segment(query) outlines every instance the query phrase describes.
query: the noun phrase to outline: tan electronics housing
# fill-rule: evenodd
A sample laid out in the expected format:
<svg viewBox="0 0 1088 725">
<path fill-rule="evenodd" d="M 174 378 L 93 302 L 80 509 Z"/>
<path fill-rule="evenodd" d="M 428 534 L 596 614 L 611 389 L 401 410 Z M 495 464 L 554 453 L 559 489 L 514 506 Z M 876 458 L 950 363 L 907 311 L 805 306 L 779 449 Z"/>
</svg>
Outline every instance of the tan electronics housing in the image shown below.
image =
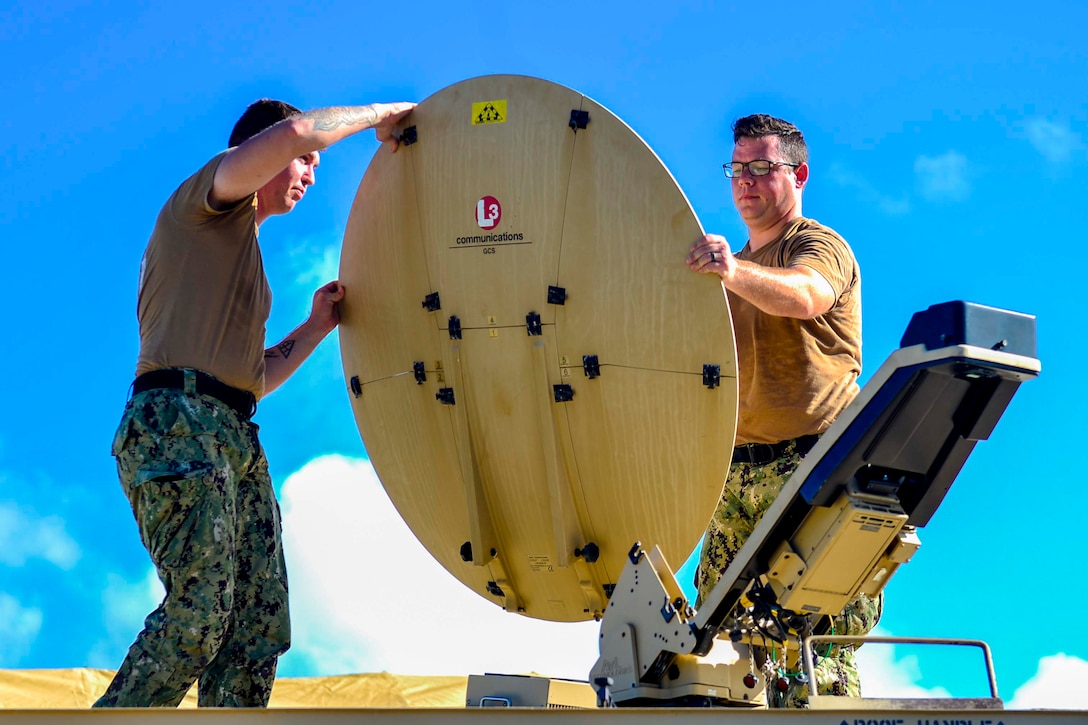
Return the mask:
<svg viewBox="0 0 1088 725">
<path fill-rule="evenodd" d="M 1020 384 L 1039 375 L 1033 316 L 961 302 L 938 304 L 914 316 L 901 344 L 801 462 L 697 612 L 688 604 L 660 550 L 635 546 L 602 622 L 600 657 L 589 675 L 594 684 L 607 684 L 612 700 L 625 704 L 697 704 L 747 706 L 762 697 L 765 688 L 813 668 L 799 656 L 810 638 L 828 639 L 827 621 L 859 593 L 878 595 L 901 564 L 909 560 L 920 544 L 916 531 L 928 523 L 977 442 L 988 437 Z M 733 660 L 732 667 L 706 666 L 724 646 Z M 1000 707 L 995 684 L 985 707 Z M 978 707 L 981 700 L 973 699 L 965 706 Z"/>
</svg>

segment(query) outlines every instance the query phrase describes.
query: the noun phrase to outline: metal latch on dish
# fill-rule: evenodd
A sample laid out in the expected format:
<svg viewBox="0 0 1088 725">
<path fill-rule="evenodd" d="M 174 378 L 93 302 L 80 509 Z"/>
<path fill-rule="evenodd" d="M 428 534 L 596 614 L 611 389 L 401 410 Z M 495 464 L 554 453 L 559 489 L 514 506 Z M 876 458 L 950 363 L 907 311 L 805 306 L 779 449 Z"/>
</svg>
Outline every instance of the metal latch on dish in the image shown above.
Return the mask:
<svg viewBox="0 0 1088 725">
<path fill-rule="evenodd" d="M 599 360 L 597 355 L 585 355 L 583 358 L 583 368 L 585 376 L 591 379 L 599 377 L 601 373 Z"/>
<path fill-rule="evenodd" d="M 533 312 L 531 312 L 526 315 L 526 321 L 527 331 L 529 336 L 538 336 L 542 335 L 542 324 L 540 314 Z"/>
<path fill-rule="evenodd" d="M 703 369 L 703 384 L 710 389 L 712 389 L 720 385 L 720 366 L 712 364 L 704 364 Z"/>
<path fill-rule="evenodd" d="M 428 293 L 422 303 L 422 307 L 431 312 L 441 309 L 440 298 L 438 292 Z"/>
</svg>

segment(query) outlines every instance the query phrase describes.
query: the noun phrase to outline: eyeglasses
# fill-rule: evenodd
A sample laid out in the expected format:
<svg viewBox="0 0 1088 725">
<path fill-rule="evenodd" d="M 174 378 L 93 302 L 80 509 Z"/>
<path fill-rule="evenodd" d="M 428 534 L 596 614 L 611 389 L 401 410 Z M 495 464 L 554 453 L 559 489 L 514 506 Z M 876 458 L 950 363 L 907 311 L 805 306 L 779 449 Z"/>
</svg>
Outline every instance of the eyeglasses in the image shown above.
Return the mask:
<svg viewBox="0 0 1088 725">
<path fill-rule="evenodd" d="M 731 178 L 740 177 L 746 167 L 750 175 L 754 177 L 764 176 L 770 173 L 774 166 L 785 166 L 796 168 L 800 166 L 800 164 L 772 161 L 764 159 L 758 159 L 746 163 L 742 162 L 728 162 L 722 165 L 726 177 Z"/>
</svg>

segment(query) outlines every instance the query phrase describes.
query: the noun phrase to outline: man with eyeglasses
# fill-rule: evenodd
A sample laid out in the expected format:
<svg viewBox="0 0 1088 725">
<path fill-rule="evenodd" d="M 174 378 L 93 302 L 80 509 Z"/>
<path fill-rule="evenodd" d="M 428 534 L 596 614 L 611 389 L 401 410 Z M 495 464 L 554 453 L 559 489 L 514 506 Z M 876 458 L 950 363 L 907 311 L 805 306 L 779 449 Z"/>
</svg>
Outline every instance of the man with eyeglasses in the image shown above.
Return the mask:
<svg viewBox="0 0 1088 725">
<path fill-rule="evenodd" d="M 141 346 L 134 383 L 112 446 L 122 488 L 131 505 L 142 540 L 165 587 L 165 600 L 151 613 L 97 707 L 176 707 L 196 680 L 200 707 L 266 707 L 280 656 L 290 645 L 287 580 L 281 541 L 279 509 L 253 415 L 259 399 L 285 381 L 339 322 L 337 305 L 346 292 L 336 280 L 315 291 L 310 317 L 282 341 L 266 349 L 265 334 L 272 300 L 258 242 L 258 228 L 268 217 L 291 212 L 315 182 L 320 150 L 369 128 L 396 150 L 395 126 L 416 104 L 402 103 L 325 108 L 304 113 L 284 102 L 264 98 L 250 105 L 235 124 L 227 148 L 211 158 L 175 190 L 159 213 L 141 263 L 137 308 Z"/>
<path fill-rule="evenodd" d="M 738 119 L 733 126 L 735 144 L 731 161 L 724 165 L 737 209 L 749 232 L 748 242 L 735 254 L 724 236 L 708 234 L 694 243 L 686 261 L 694 272 L 718 275 L 728 296 L 736 339 L 740 397 L 736 444 L 725 489 L 705 534 L 696 582 L 700 601 L 710 592 L 803 457 L 857 393 L 861 364 L 861 318 L 860 269 L 848 243 L 832 229 L 802 215 L 802 193 L 809 179 L 808 150 L 802 134 L 792 123 L 759 113 Z M 860 697 L 860 684 L 852 647 L 837 647 L 818 662 L 817 679 L 820 693 Z M 874 599 L 861 594 L 831 623 L 835 634 L 865 634 L 877 623 L 882 609 L 882 596 Z M 771 707 L 804 707 L 809 687 L 794 676 L 786 693 L 771 692 Z"/>
</svg>

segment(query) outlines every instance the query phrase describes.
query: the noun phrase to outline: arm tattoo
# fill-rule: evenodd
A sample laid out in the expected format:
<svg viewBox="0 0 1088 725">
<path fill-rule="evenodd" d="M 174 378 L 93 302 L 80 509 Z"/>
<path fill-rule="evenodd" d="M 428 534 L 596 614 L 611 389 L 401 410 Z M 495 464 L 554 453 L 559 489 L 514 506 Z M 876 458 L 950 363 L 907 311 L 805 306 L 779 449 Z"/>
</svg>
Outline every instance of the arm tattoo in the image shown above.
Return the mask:
<svg viewBox="0 0 1088 725">
<path fill-rule="evenodd" d="M 315 130 L 324 131 L 331 131 L 344 125 L 371 127 L 376 126 L 378 119 L 377 113 L 373 106 L 353 106 L 347 107 L 343 106 L 320 109 L 303 113 L 300 117 L 313 119 Z"/>
<path fill-rule="evenodd" d="M 264 356 L 267 359 L 277 357 L 277 352 L 285 359 L 287 359 L 291 353 L 295 344 L 295 340 L 289 339 L 280 343 L 273 348 L 266 349 Z"/>
</svg>

